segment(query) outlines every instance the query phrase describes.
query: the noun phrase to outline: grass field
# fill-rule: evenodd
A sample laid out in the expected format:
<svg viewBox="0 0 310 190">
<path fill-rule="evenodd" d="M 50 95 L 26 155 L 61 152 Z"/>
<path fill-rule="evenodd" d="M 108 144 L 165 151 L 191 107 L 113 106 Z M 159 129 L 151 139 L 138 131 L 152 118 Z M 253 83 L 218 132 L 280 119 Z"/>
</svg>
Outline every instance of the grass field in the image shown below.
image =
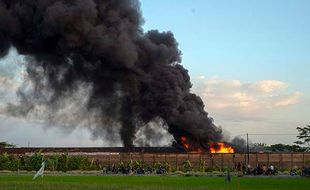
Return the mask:
<svg viewBox="0 0 310 190">
<path fill-rule="evenodd" d="M 233 178 L 231 183 L 225 182 L 224 178 L 216 177 L 192 177 L 170 176 L 45 176 L 43 181 L 39 178 L 32 182 L 32 176 L 0 176 L 0 189 L 3 190 L 75 190 L 102 190 L 109 189 L 113 190 L 124 189 L 140 189 L 157 190 L 155 189 L 164 190 L 185 190 L 189 189 L 210 190 L 221 189 L 225 190 L 232 189 L 250 189 L 257 190 L 255 189 L 290 190 L 308 190 L 310 186 L 310 179 L 294 178 Z"/>
</svg>

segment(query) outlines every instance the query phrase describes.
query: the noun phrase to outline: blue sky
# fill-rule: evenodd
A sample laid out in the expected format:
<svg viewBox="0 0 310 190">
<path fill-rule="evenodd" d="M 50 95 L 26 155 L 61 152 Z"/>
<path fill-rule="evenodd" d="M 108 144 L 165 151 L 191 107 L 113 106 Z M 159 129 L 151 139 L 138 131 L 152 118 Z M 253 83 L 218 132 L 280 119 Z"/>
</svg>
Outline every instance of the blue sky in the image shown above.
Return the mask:
<svg viewBox="0 0 310 190">
<path fill-rule="evenodd" d="M 252 81 L 267 79 L 275 79 L 287 82 L 291 84 L 291 88 L 298 90 L 303 89 L 304 92 L 310 92 L 307 86 L 310 81 L 310 77 L 307 77 L 310 69 L 310 25 L 309 21 L 310 13 L 308 9 L 310 6 L 310 1 L 294 0 L 275 0 L 271 1 L 267 0 L 237 0 L 233 1 L 227 0 L 214 1 L 204 0 L 155 0 L 142 0 L 141 3 L 142 10 L 145 21 L 144 30 L 157 29 L 161 31 L 165 31 L 169 30 L 173 32 L 178 41 L 183 54 L 183 65 L 188 68 L 192 76 L 201 75 L 212 76 L 216 75 L 228 79 L 237 78 L 241 80 Z"/>
<path fill-rule="evenodd" d="M 221 126 L 231 137 L 247 133 L 296 133 L 296 127 L 310 124 L 310 86 L 310 20 L 310 0 L 186 0 L 141 0 L 141 10 L 145 19 L 144 30 L 156 29 L 160 31 L 173 31 L 183 55 L 182 64 L 188 69 L 192 79 L 193 91 L 201 97 L 206 105 L 206 109 L 217 125 Z M 9 118 L 1 114 L 1 107 L 9 101 L 14 101 L 13 95 L 16 91 L 20 82 L 20 73 L 18 69 L 14 69 L 11 63 L 18 58 L 12 51 L 8 57 L 0 62 L 0 140 L 4 139 L 21 146 L 26 146 L 29 140 L 33 146 L 104 146 L 104 140 L 93 138 L 87 130 L 78 128 L 69 134 L 56 127 L 48 127 L 39 122 L 15 118 Z M 292 143 L 298 139 L 293 135 L 287 136 L 250 136 L 252 142 L 262 142 L 270 144 L 279 143 Z M 53 139 L 58 139 L 57 143 Z"/>
<path fill-rule="evenodd" d="M 195 90 L 203 99 L 211 116 L 215 118 L 216 123 L 231 132 L 232 136 L 242 133 L 295 133 L 295 128 L 309 123 L 310 90 L 309 86 L 310 80 L 309 74 L 310 70 L 310 14 L 309 9 L 310 1 L 304 0 L 236 0 L 232 1 L 228 0 L 141 0 L 141 8 L 145 21 L 144 30 L 157 29 L 161 31 L 172 31 L 179 43 L 180 48 L 183 54 L 183 65 L 189 70 Z M 253 137 L 254 143 L 263 141 L 268 143 L 281 142 L 291 143 L 296 140 L 294 136 L 290 136 L 284 139 L 280 137 L 265 138 L 261 137 Z M 261 91 L 257 89 L 271 85 L 270 91 Z M 204 78 L 197 79 L 200 75 Z"/>
</svg>

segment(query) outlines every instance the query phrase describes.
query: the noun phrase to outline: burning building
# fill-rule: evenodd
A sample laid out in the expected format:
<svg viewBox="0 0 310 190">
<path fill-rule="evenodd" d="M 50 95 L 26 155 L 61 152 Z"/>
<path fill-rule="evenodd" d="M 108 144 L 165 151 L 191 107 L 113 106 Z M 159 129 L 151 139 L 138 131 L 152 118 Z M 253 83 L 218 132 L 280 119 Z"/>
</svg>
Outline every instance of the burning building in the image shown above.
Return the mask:
<svg viewBox="0 0 310 190">
<path fill-rule="evenodd" d="M 115 136 L 119 136 L 124 147 L 129 148 L 134 147 L 135 134 L 142 127 L 147 127 L 150 122 L 155 122 L 167 127 L 167 131 L 173 136 L 176 146 L 182 146 L 185 150 L 197 152 L 224 149 L 230 152 L 234 150 L 219 143 L 215 146 L 211 142 L 221 142 L 223 138 L 222 130 L 215 125 L 204 108 L 204 104 L 200 97 L 191 92 L 192 86 L 188 72 L 181 64 L 181 52 L 178 48 L 178 43 L 171 32 L 160 32 L 156 30 L 143 31 L 142 27 L 143 19 L 140 12 L 139 2 L 135 0 L 0 0 L 0 58 L 6 55 L 11 47 L 17 48 L 18 53 L 26 57 L 26 79 L 18 92 L 20 103 L 8 106 L 8 112 L 17 117 L 26 116 L 34 110 L 40 110 L 39 115 L 48 112 L 49 121 L 55 122 L 59 121 L 58 117 L 67 118 L 66 114 L 76 109 L 72 108 L 60 114 L 55 114 L 63 105 L 64 100 L 78 94 L 81 87 L 86 93 L 85 106 L 84 111 L 91 114 L 92 119 L 81 117 L 71 114 L 79 124 L 88 119 L 93 125 L 89 128 L 96 137 L 108 134 L 104 140 L 113 142 Z M 147 133 L 157 133 L 153 128 Z M 43 107 L 48 109 L 39 109 Z"/>
<path fill-rule="evenodd" d="M 234 148 L 230 146 L 225 144 L 226 143 L 220 142 L 216 142 L 218 143 L 210 143 L 210 153 L 235 153 L 235 152 Z"/>
<path fill-rule="evenodd" d="M 182 137 L 181 138 L 181 143 L 179 144 L 174 144 L 175 147 L 179 147 L 184 150 L 183 151 L 191 153 L 197 153 L 199 154 L 208 152 L 206 153 L 235 153 L 235 149 L 231 146 L 223 142 L 210 142 L 208 143 L 208 147 L 201 148 L 200 146 L 196 146 L 192 144 L 191 143 L 189 139 L 184 136 Z"/>
</svg>

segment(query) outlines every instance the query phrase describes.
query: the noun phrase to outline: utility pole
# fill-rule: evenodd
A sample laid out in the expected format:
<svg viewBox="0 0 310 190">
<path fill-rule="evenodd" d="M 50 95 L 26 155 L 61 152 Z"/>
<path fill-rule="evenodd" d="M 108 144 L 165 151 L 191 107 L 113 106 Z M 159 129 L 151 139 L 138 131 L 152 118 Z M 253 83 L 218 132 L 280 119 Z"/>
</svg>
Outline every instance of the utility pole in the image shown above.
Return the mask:
<svg viewBox="0 0 310 190">
<path fill-rule="evenodd" d="M 249 144 L 248 133 L 246 134 L 247 140 L 247 162 L 249 165 L 250 161 L 250 157 L 249 152 L 250 154 L 249 148 Z"/>
</svg>

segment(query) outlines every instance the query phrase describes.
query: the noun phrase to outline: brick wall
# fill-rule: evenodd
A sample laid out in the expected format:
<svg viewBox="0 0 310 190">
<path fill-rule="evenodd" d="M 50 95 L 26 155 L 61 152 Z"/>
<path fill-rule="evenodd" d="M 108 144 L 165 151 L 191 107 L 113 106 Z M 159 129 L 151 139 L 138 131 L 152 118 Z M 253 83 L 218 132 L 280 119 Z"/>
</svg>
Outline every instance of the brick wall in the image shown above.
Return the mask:
<svg viewBox="0 0 310 190">
<path fill-rule="evenodd" d="M 168 153 L 114 153 L 98 154 L 95 153 L 86 155 L 91 159 L 97 160 L 104 165 L 110 165 L 119 163 L 121 161 L 125 163 L 133 160 L 137 160 L 144 161 L 144 163 L 167 162 L 174 168 L 180 168 L 186 160 L 190 160 L 194 167 L 198 168 L 201 163 L 205 164 L 206 168 L 214 168 L 223 169 L 227 167 L 236 167 L 238 163 L 245 164 L 247 163 L 247 154 L 192 154 L 176 153 L 172 154 Z M 308 168 L 310 165 L 310 153 L 250 153 L 249 157 L 250 161 L 249 160 L 250 165 L 254 167 L 258 164 L 264 165 L 268 165 L 273 164 L 276 168 L 281 169 L 290 169 L 296 166 L 299 167 L 307 166 Z"/>
<path fill-rule="evenodd" d="M 166 148 L 135 148 L 132 152 L 124 149 L 125 148 L 105 148 L 87 147 L 85 148 L 14 148 L 0 149 L 0 154 L 6 152 L 10 154 L 31 154 L 35 152 L 40 152 L 47 155 L 56 154 L 67 153 L 71 155 L 85 155 L 89 157 L 89 159 L 98 161 L 102 164 L 107 166 L 121 162 L 128 162 L 138 160 L 144 161 L 145 163 L 166 162 L 170 163 L 171 166 L 175 168 L 180 168 L 186 160 L 190 160 L 190 161 L 196 169 L 202 163 L 204 163 L 206 168 L 213 168 L 222 169 L 226 167 L 235 167 L 238 163 L 245 164 L 247 163 L 247 154 L 242 153 L 230 154 L 193 154 L 181 152 L 170 147 Z M 310 166 L 310 153 L 250 153 L 249 158 L 249 162 L 251 166 L 255 167 L 257 164 L 266 165 L 272 164 L 279 169 L 290 169 L 296 166 L 299 167 Z"/>
</svg>

